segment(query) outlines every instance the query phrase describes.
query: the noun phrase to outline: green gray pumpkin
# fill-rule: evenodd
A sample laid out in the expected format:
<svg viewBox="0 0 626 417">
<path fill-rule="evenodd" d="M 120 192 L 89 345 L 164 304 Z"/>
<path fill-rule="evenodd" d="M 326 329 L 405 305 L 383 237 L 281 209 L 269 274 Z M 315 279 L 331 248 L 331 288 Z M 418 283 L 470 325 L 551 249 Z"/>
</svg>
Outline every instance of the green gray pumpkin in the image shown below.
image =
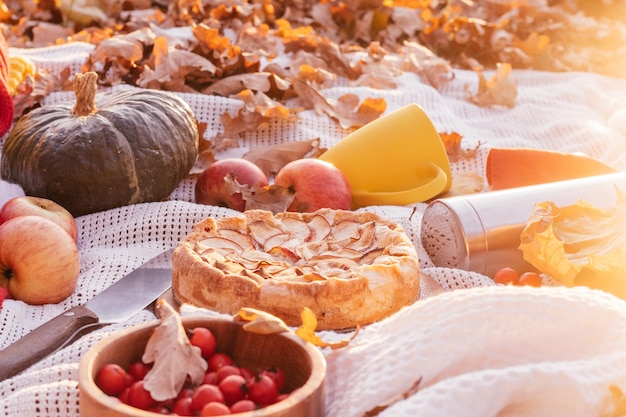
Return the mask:
<svg viewBox="0 0 626 417">
<path fill-rule="evenodd" d="M 75 216 L 83 215 L 136 203 L 165 200 L 189 173 L 198 155 L 198 125 L 191 108 L 180 98 L 172 93 L 154 90 L 134 90 L 96 94 L 97 75 L 91 72 L 76 75 L 74 82 L 77 103 L 64 103 L 39 107 L 22 116 L 16 123 L 3 144 L 1 174 L 4 180 L 19 184 L 28 195 L 51 199 L 62 205 Z"/>
</svg>

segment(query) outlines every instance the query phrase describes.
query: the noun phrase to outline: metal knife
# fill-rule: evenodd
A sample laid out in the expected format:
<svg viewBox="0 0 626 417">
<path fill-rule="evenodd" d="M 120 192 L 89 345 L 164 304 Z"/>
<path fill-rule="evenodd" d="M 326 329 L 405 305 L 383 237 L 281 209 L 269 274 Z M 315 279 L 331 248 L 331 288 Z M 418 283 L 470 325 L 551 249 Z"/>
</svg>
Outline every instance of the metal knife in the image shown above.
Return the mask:
<svg viewBox="0 0 626 417">
<path fill-rule="evenodd" d="M 16 375 L 30 366 L 87 333 L 107 325 L 125 321 L 149 305 L 171 287 L 171 257 L 173 249 L 169 249 L 134 270 L 101 292 L 86 303 L 69 309 L 33 330 L 0 352 L 0 381 Z"/>
<path fill-rule="evenodd" d="M 444 293 L 445 289 L 431 276 L 427 274 L 420 270 L 420 299 L 424 299 Z"/>
</svg>

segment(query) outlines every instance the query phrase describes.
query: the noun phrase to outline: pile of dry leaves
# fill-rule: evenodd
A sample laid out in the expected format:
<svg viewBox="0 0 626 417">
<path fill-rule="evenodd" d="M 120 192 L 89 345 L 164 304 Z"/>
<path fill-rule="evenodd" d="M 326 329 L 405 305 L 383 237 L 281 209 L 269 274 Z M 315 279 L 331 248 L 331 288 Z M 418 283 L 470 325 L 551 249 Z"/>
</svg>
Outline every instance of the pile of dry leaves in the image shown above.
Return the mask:
<svg viewBox="0 0 626 417">
<path fill-rule="evenodd" d="M 237 116 L 222 115 L 224 132 L 210 140 L 210 149 L 217 150 L 236 145 L 240 132 L 262 127 L 275 120 L 294 120 L 302 109 L 313 109 L 334 119 L 345 129 L 357 128 L 380 116 L 387 109 L 384 100 L 373 98 L 361 100 L 351 93 L 334 100 L 323 96 L 323 88 L 339 83 L 383 89 L 395 89 L 397 76 L 403 72 L 417 73 L 423 81 L 438 89 L 453 77 L 453 68 L 474 69 L 477 73 L 477 89 L 468 93 L 468 100 L 482 106 L 515 106 L 516 82 L 509 76 L 513 67 L 552 71 L 591 71 L 620 77 L 626 65 L 626 8 L 623 1 L 567 0 L 474 1 L 468 0 L 367 0 L 363 1 L 241 0 L 6 0 L 0 0 L 0 27 L 11 46 L 25 48 L 79 41 L 92 43 L 96 48 L 84 64 L 84 71 L 97 71 L 103 86 L 124 83 L 141 87 L 183 92 L 197 92 L 237 98 L 245 103 Z M 41 74 L 21 84 L 15 97 L 16 117 L 37 105 L 51 91 L 70 89 L 69 70 L 60 74 Z M 495 70 L 489 78 L 483 74 L 484 70 Z M 181 28 L 183 32 L 166 29 Z"/>
</svg>

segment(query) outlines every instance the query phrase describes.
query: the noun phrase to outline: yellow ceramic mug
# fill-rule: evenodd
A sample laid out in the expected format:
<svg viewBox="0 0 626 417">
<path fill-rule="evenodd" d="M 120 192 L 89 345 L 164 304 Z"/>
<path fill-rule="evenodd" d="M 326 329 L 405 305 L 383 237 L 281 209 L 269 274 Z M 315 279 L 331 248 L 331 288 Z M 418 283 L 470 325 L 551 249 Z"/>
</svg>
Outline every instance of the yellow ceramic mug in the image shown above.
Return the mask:
<svg viewBox="0 0 626 417">
<path fill-rule="evenodd" d="M 347 136 L 319 157 L 337 166 L 346 176 L 350 183 L 353 197 L 353 209 L 371 205 L 405 205 L 425 201 L 450 189 L 452 179 L 449 162 L 444 145 L 436 129 L 423 109 L 416 104 L 410 104 L 371 122 Z"/>
</svg>

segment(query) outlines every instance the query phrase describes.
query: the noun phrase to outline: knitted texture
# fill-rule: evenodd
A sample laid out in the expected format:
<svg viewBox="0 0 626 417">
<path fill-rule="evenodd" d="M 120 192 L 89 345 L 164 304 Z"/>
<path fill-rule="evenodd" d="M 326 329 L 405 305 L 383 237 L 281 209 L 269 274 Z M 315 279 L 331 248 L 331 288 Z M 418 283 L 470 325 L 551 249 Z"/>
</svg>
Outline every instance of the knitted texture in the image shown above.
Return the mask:
<svg viewBox="0 0 626 417">
<path fill-rule="evenodd" d="M 13 105 L 13 101 L 8 89 L 9 69 L 9 56 L 8 47 L 4 35 L 0 32 L 0 137 L 2 137 L 9 129 L 12 124 L 14 112 Z"/>
</svg>

